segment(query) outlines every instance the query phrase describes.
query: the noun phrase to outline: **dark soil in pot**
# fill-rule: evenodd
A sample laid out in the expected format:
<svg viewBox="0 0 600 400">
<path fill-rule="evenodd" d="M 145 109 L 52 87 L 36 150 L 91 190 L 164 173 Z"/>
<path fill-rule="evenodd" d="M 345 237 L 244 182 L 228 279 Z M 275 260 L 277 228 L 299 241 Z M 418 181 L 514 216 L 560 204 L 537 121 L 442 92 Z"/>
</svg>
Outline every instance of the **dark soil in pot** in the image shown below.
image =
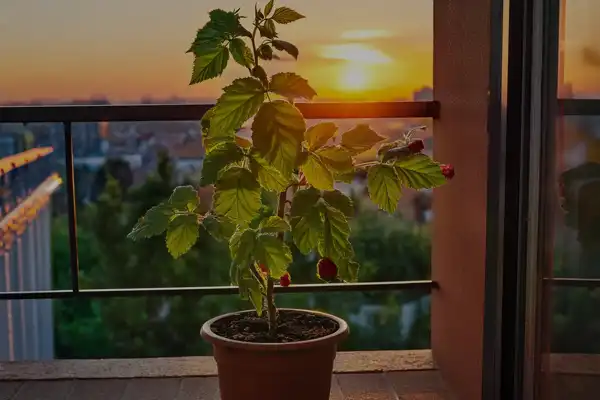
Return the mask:
<svg viewBox="0 0 600 400">
<path fill-rule="evenodd" d="M 238 341 L 258 343 L 285 343 L 309 340 L 321 338 L 334 333 L 339 328 L 339 324 L 330 318 L 321 315 L 311 314 L 290 310 L 281 310 L 278 314 L 278 326 L 276 338 L 270 337 L 269 332 L 268 321 L 264 316 L 260 317 L 255 313 L 239 314 L 219 320 L 212 324 L 211 328 L 214 333 L 220 336 L 230 339 Z"/>
</svg>

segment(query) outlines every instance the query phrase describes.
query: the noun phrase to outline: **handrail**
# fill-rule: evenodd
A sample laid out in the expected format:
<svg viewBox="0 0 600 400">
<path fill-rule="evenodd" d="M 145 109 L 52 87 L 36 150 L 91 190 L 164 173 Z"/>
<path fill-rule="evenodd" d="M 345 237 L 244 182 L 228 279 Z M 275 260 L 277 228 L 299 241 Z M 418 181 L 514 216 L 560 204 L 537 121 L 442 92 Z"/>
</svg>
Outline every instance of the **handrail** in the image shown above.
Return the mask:
<svg viewBox="0 0 600 400">
<path fill-rule="evenodd" d="M 47 106 L 12 106 L 0 107 L 0 123 L 61 122 L 144 121 L 190 121 L 199 120 L 205 112 L 211 108 L 214 104 L 152 104 L 150 105 L 71 105 Z M 296 105 L 307 119 L 337 119 L 360 118 L 437 118 L 439 114 L 439 104 L 434 101 L 425 101 L 409 102 L 399 101 L 393 102 L 311 103 L 297 103 Z"/>
</svg>

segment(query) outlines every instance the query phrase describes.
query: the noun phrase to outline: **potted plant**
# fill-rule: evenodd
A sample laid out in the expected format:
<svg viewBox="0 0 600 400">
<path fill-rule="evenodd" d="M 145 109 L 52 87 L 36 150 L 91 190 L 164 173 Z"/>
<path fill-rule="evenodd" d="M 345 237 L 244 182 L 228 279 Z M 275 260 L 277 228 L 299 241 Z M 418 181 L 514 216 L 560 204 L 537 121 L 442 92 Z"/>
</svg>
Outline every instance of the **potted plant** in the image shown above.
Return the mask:
<svg viewBox="0 0 600 400">
<path fill-rule="evenodd" d="M 224 400 L 255 399 L 317 400 L 329 398 L 332 369 L 338 343 L 348 335 L 348 326 L 342 319 L 321 312 L 276 308 L 274 290 L 276 285 L 289 286 L 292 279 L 287 269 L 292 260 L 291 244 L 305 254 L 317 252 L 316 274 L 323 281 L 349 282 L 357 280 L 359 265 L 354 259 L 349 224 L 354 212 L 351 199 L 333 186 L 335 182 L 351 182 L 357 172 L 366 173 L 370 199 L 383 210 L 392 213 L 396 209 L 403 186 L 415 189 L 432 188 L 443 184 L 455 174 L 451 166 L 438 164 L 423 153 L 423 142 L 412 137 L 415 129 L 399 140 L 390 142 L 363 123 L 339 136 L 335 123 L 322 122 L 307 128 L 305 119 L 293 102 L 299 99 L 310 100 L 317 94 L 306 80 L 294 73 L 284 72 L 268 76 L 261 63 L 279 58 L 278 51 L 298 59 L 299 48 L 279 38 L 278 27 L 305 18 L 301 14 L 285 6 L 276 6 L 272 0 L 262 9 L 256 8 L 250 29 L 244 28 L 239 10 L 228 12 L 219 9 L 209 12 L 210 19 L 198 32 L 189 50 L 194 56 L 191 85 L 222 75 L 231 59 L 248 70 L 248 76 L 236 79 L 224 89 L 216 104 L 201 119 L 203 142 L 206 152 L 199 185 L 215 187 L 209 212 L 199 203 L 197 191 L 193 186 L 177 186 L 168 200 L 148 210 L 128 236 L 135 241 L 166 232 L 166 246 L 173 257 L 179 257 L 193 247 L 202 228 L 216 239 L 228 242 L 231 254 L 230 283 L 239 287 L 240 295 L 254 304 L 253 310 L 219 316 L 205 323 L 201 331 L 203 338 L 212 343 L 218 367 L 221 395 Z M 239 128 L 253 117 L 251 140 L 238 135 Z M 357 156 L 373 151 L 372 161 L 359 162 Z M 263 215 L 264 205 L 272 203 L 275 215 Z"/>
</svg>

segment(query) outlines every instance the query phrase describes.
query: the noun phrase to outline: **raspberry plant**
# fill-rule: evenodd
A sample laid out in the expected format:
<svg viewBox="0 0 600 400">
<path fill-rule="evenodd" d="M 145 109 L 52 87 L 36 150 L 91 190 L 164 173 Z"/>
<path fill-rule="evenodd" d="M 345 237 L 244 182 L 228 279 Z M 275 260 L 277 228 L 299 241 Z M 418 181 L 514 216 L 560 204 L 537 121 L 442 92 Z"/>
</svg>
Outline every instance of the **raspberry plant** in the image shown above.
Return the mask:
<svg viewBox="0 0 600 400">
<path fill-rule="evenodd" d="M 276 332 L 277 312 L 274 300 L 275 281 L 286 287 L 292 281 L 287 269 L 292 260 L 292 253 L 287 242 L 292 242 L 303 253 L 317 252 L 321 257 L 318 274 L 323 280 L 356 281 L 359 269 L 349 237 L 350 233 L 349 221 L 354 213 L 352 200 L 333 186 L 335 182 L 351 182 L 357 170 L 367 171 L 367 182 L 370 199 L 389 214 L 395 211 L 404 186 L 417 189 L 438 187 L 454 175 L 452 167 L 438 164 L 422 153 L 423 142 L 413 138 L 414 129 L 399 140 L 390 143 L 364 123 L 340 135 L 334 122 L 322 122 L 308 128 L 302 114 L 294 104 L 297 99 L 310 100 L 316 96 L 315 90 L 299 75 L 289 72 L 277 73 L 269 77 L 261 63 L 278 58 L 283 52 L 297 60 L 300 50 L 294 45 L 279 38 L 278 27 L 305 18 L 301 14 L 287 7 L 275 7 L 274 0 L 270 0 L 263 10 L 256 7 L 251 29 L 244 28 L 239 10 L 229 12 L 218 9 L 209 12 L 210 20 L 199 30 L 188 52 L 195 56 L 190 84 L 196 84 L 222 75 L 231 59 L 248 70 L 248 76 L 235 80 L 224 89 L 216 104 L 201 119 L 203 142 L 206 152 L 199 186 L 214 186 L 212 208 L 202 214 L 196 189 L 191 186 L 177 186 L 168 200 L 148 210 L 128 235 L 134 240 L 166 233 L 166 247 L 175 258 L 187 252 L 197 241 L 200 229 L 204 229 L 216 239 L 228 241 L 231 255 L 231 283 L 238 286 L 242 297 L 251 301 L 260 316 L 266 308 L 271 334 Z M 253 117 L 251 141 L 238 135 L 237 131 Z M 360 163 L 355 158 L 377 146 L 378 150 L 374 160 Z M 275 215 L 265 215 L 264 210 L 271 203 L 276 211 Z"/>
</svg>

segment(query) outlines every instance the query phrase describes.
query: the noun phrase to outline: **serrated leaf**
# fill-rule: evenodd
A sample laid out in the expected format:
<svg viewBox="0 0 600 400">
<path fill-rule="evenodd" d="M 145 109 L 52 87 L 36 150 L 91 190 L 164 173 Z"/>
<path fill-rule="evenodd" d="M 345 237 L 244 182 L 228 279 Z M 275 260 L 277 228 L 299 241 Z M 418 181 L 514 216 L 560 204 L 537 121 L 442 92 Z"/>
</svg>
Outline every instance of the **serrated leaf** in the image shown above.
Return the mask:
<svg viewBox="0 0 600 400">
<path fill-rule="evenodd" d="M 149 209 L 138 221 L 127 236 L 130 239 L 135 241 L 146 238 L 162 234 L 167 229 L 169 222 L 173 215 L 174 210 L 169 204 L 160 204 Z"/>
<path fill-rule="evenodd" d="M 307 145 L 308 149 L 314 151 L 322 147 L 332 138 L 337 134 L 338 128 L 336 124 L 331 122 L 323 122 L 315 125 L 307 129 L 304 135 Z"/>
<path fill-rule="evenodd" d="M 227 141 L 218 144 L 211 148 L 210 152 L 207 152 L 202 166 L 202 173 L 200 183 L 201 187 L 212 184 L 216 182 L 219 173 L 228 165 L 241 161 L 244 156 L 242 149 L 233 141 Z"/>
<path fill-rule="evenodd" d="M 229 50 L 234 60 L 239 64 L 244 67 L 248 68 L 252 66 L 254 61 L 253 60 L 252 50 L 249 48 L 243 40 L 239 38 L 234 38 L 229 44 Z"/>
<path fill-rule="evenodd" d="M 370 150 L 373 146 L 386 139 L 379 135 L 366 124 L 359 124 L 354 128 L 344 133 L 342 137 L 341 145 L 350 151 L 353 155 L 357 155 L 366 151 Z"/>
<path fill-rule="evenodd" d="M 196 242 L 199 236 L 198 219 L 196 215 L 178 215 L 171 221 L 167 230 L 166 239 L 166 245 L 169 252 L 174 258 L 177 258 L 186 253 L 187 253 Z"/>
<path fill-rule="evenodd" d="M 274 4 L 274 0 L 269 0 L 269 1 L 265 7 L 264 10 L 264 15 L 268 17 L 271 12 L 273 9 Z"/>
<path fill-rule="evenodd" d="M 429 157 L 423 154 L 416 154 L 408 158 L 396 161 L 394 164 L 397 174 L 402 184 L 414 189 L 434 188 L 445 184 L 446 180 L 441 170 L 440 165 Z"/>
<path fill-rule="evenodd" d="M 296 161 L 301 150 L 301 144 L 305 127 L 305 121 L 302 115 L 298 109 L 292 105 L 284 101 L 277 100 L 262 105 L 255 117 L 252 126 L 252 138 L 254 146 L 262 157 L 280 171 L 284 177 L 289 178 L 293 170 L 296 165 Z"/>
<path fill-rule="evenodd" d="M 229 57 L 229 52 L 227 48 L 221 45 L 214 47 L 201 48 L 195 55 L 193 66 L 192 76 L 189 84 L 191 85 L 199 83 L 216 77 L 221 76 L 227 65 Z"/>
<path fill-rule="evenodd" d="M 276 237 L 268 234 L 258 234 L 256 238 L 255 255 L 257 261 L 265 265 L 269 270 L 270 277 L 277 279 L 284 275 L 287 271 L 287 267 L 292 261 L 292 256 L 291 251 L 287 245 Z"/>
<path fill-rule="evenodd" d="M 305 216 L 299 217 L 294 217 L 291 219 L 292 235 L 294 242 L 297 247 L 303 254 L 307 254 L 316 249 L 323 234 L 323 223 L 320 213 L 316 207 L 312 207 Z"/>
<path fill-rule="evenodd" d="M 201 224 L 205 229 L 214 239 L 218 241 L 229 240 L 235 231 L 236 227 L 234 223 L 226 217 L 213 215 L 214 214 L 207 214 L 202 220 Z"/>
<path fill-rule="evenodd" d="M 297 60 L 299 55 L 299 51 L 297 47 L 291 43 L 286 41 L 276 39 L 272 41 L 272 44 L 274 48 L 280 51 L 284 51 L 293 57 Z"/>
<path fill-rule="evenodd" d="M 240 298 L 250 300 L 256 311 L 258 316 L 262 315 L 264 304 L 263 299 L 264 295 L 260 284 L 254 275 L 250 270 L 251 266 L 247 266 L 238 268 L 237 285 L 239 286 Z"/>
<path fill-rule="evenodd" d="M 274 74 L 272 77 L 269 88 L 270 91 L 290 99 L 303 98 L 310 100 L 317 94 L 313 88 L 309 85 L 307 80 L 294 73 L 286 72 Z"/>
<path fill-rule="evenodd" d="M 264 60 L 268 61 L 273 59 L 273 51 L 272 47 L 267 44 L 263 44 L 257 49 L 257 53 L 258 57 Z"/>
<path fill-rule="evenodd" d="M 350 171 L 338 173 L 334 173 L 334 179 L 339 182 L 349 183 L 353 183 L 354 180 L 356 176 L 356 171 L 352 170 L 350 170 Z"/>
<path fill-rule="evenodd" d="M 216 184 L 213 200 L 213 209 L 219 215 L 226 216 L 234 222 L 240 225 L 248 225 L 252 219 L 257 215 L 261 207 L 261 195 L 260 186 L 250 171 L 247 169 L 239 167 L 231 167 L 222 173 Z"/>
<path fill-rule="evenodd" d="M 289 224 L 285 220 L 280 217 L 276 216 L 271 216 L 261 221 L 259 225 L 259 230 L 263 233 L 277 233 L 286 232 L 291 229 Z"/>
<path fill-rule="evenodd" d="M 253 174 L 264 189 L 268 191 L 281 192 L 288 186 L 289 181 L 283 176 L 281 172 L 271 165 L 255 151 L 250 154 L 250 168 Z"/>
<path fill-rule="evenodd" d="M 211 26 L 216 30 L 222 33 L 225 38 L 228 38 L 232 36 L 237 34 L 240 24 L 240 17 L 237 11 L 225 11 L 221 9 L 215 9 L 209 12 Z"/>
<path fill-rule="evenodd" d="M 243 267 L 252 263 L 253 255 L 255 251 L 256 237 L 256 232 L 251 229 L 245 229 L 237 229 L 231 237 L 229 242 L 229 246 L 232 264 L 238 266 L 238 268 Z"/>
<path fill-rule="evenodd" d="M 333 171 L 339 173 L 348 172 L 353 170 L 353 166 L 352 153 L 345 148 L 338 145 L 334 146 L 329 146 L 321 148 L 315 151 L 321 158 L 324 163 Z"/>
<path fill-rule="evenodd" d="M 198 198 L 198 194 L 195 188 L 189 184 L 185 186 L 179 186 L 174 189 L 169 199 L 168 203 L 175 209 L 182 211 L 189 211 L 191 212 L 195 210 L 199 202 Z"/>
<path fill-rule="evenodd" d="M 265 94 L 263 86 L 259 80 L 249 77 L 234 80 L 232 84 L 223 89 L 223 93 L 215 105 L 213 114 L 210 120 L 210 137 L 225 136 L 232 135 L 234 131 L 240 128 L 248 119 L 254 115 L 263 103 Z"/>
<path fill-rule="evenodd" d="M 321 191 L 318 190 L 310 186 L 309 188 L 298 190 L 295 194 L 292 200 L 291 211 L 291 217 L 304 216 L 308 215 L 316 204 L 321 198 Z"/>
<path fill-rule="evenodd" d="M 340 211 L 348 218 L 352 218 L 354 215 L 354 207 L 352 199 L 338 190 L 332 190 L 323 192 L 322 196 L 325 201 L 332 207 Z"/>
<path fill-rule="evenodd" d="M 282 24 L 287 24 L 306 17 L 294 10 L 288 7 L 278 7 L 274 12 L 272 18 L 276 22 Z"/>
<path fill-rule="evenodd" d="M 307 182 L 316 188 L 322 190 L 328 190 L 333 189 L 333 177 L 331 172 L 317 154 L 310 152 L 304 162 L 300 167 L 302 172 L 306 178 Z"/>
<path fill-rule="evenodd" d="M 382 209 L 392 214 L 396 209 L 401 196 L 401 185 L 395 169 L 392 165 L 382 164 L 378 164 L 371 167 L 368 172 L 367 178 L 367 182 L 370 198 L 376 204 Z"/>
<path fill-rule="evenodd" d="M 345 282 L 355 282 L 358 280 L 358 276 L 360 267 L 359 263 L 355 261 L 344 260 L 344 262 L 337 263 L 338 277 Z"/>
<path fill-rule="evenodd" d="M 322 257 L 330 258 L 334 263 L 339 264 L 351 258 L 354 253 L 352 246 L 349 240 L 350 228 L 347 220 L 342 212 L 329 206 L 322 207 L 323 221 L 323 236 L 318 245 L 319 251 Z"/>
</svg>

